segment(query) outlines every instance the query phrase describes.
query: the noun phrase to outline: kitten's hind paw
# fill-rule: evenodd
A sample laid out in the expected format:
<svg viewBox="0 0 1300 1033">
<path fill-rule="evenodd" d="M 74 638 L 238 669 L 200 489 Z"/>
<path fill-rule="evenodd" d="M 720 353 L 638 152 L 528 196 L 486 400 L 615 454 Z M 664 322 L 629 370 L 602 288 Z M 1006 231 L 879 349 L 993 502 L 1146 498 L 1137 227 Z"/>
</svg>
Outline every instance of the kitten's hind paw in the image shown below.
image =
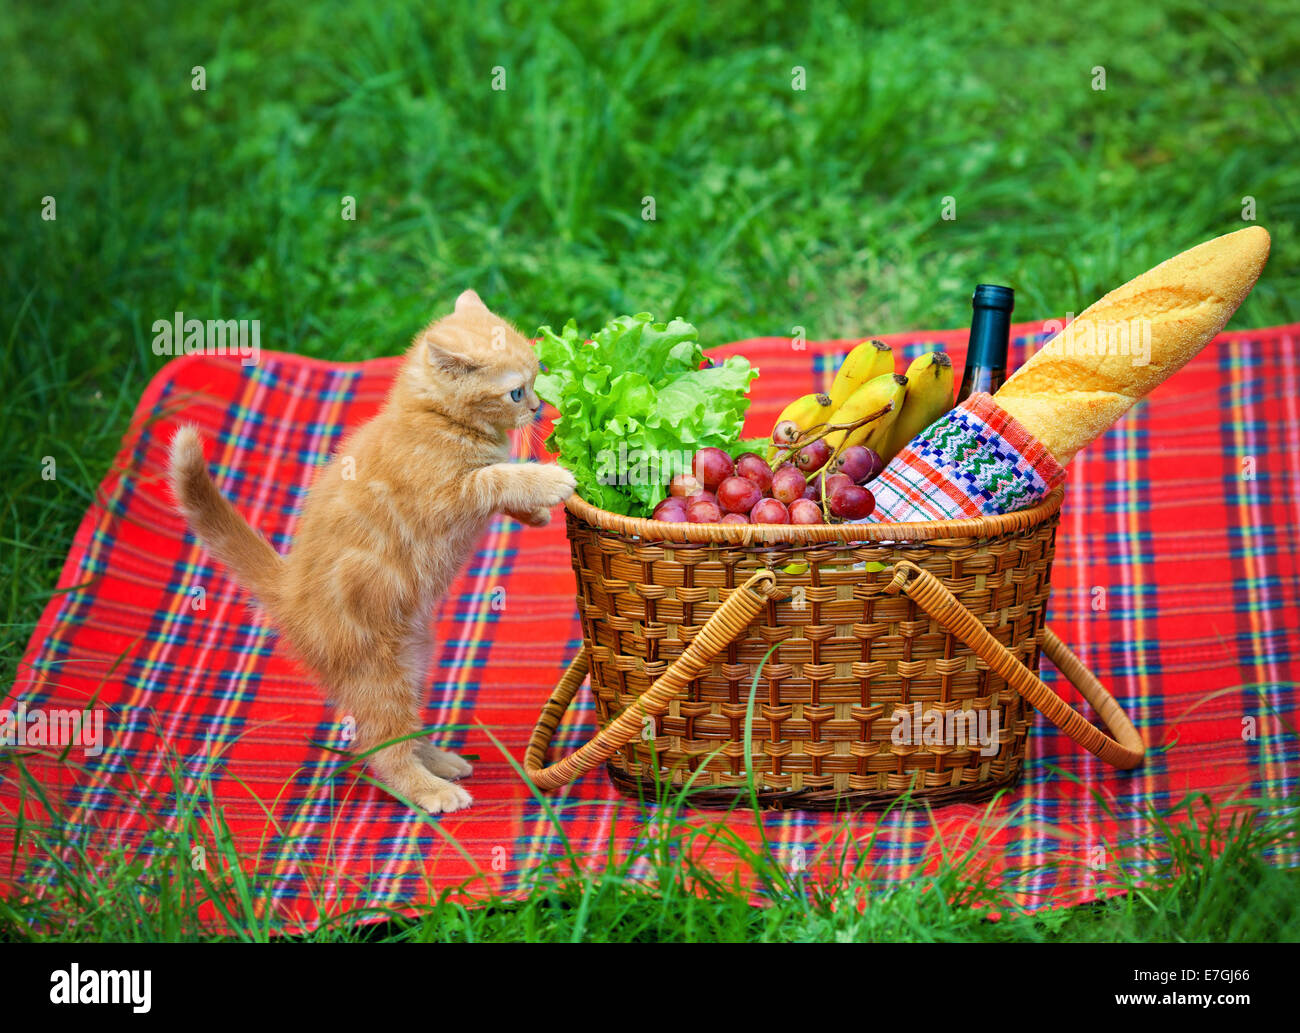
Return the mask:
<svg viewBox="0 0 1300 1033">
<path fill-rule="evenodd" d="M 442 814 L 451 813 L 470 807 L 472 800 L 470 794 L 458 785 L 448 782 L 434 790 L 423 793 L 417 797 L 416 802 L 422 809 L 432 814 Z"/>
<path fill-rule="evenodd" d="M 440 778 L 455 779 L 466 777 L 472 774 L 473 768 L 471 764 L 456 754 L 442 749 L 426 741 L 417 741 L 414 745 L 414 752 L 426 769 Z"/>
</svg>

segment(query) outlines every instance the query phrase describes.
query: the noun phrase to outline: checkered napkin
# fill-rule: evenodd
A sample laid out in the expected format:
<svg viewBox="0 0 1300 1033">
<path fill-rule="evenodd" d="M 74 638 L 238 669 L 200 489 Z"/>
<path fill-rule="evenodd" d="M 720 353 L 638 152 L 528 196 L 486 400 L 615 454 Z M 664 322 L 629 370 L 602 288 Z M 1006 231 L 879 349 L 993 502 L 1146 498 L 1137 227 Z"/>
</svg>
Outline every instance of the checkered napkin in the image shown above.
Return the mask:
<svg viewBox="0 0 1300 1033">
<path fill-rule="evenodd" d="M 1035 504 L 1065 480 L 1065 470 L 1045 448 L 987 394 L 975 394 L 914 438 L 888 465 L 870 487 L 876 498 L 876 506 L 870 522 L 899 522 L 967 518 L 1013 512 Z"/>
</svg>

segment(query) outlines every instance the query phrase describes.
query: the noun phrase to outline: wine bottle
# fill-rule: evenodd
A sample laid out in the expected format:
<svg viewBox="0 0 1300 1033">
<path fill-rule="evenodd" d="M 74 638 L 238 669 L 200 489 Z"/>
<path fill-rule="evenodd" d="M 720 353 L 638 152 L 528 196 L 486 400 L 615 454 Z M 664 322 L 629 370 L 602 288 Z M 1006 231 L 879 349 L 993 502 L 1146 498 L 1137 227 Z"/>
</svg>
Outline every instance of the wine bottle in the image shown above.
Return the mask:
<svg viewBox="0 0 1300 1033">
<path fill-rule="evenodd" d="M 973 313 L 965 369 L 956 400 L 959 405 L 973 393 L 982 392 L 992 394 L 1005 382 L 1010 330 L 1010 316 L 1014 308 L 1014 291 L 1008 287 L 981 283 L 975 289 L 972 299 Z"/>
</svg>

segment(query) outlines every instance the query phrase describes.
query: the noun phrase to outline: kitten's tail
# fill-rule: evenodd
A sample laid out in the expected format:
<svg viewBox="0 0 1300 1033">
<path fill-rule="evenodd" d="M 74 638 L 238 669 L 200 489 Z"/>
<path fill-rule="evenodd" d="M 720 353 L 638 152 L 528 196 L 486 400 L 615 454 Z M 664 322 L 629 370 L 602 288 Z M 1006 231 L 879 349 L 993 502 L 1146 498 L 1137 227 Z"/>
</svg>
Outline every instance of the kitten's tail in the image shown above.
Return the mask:
<svg viewBox="0 0 1300 1033">
<path fill-rule="evenodd" d="M 240 584 L 254 595 L 266 610 L 272 611 L 277 605 L 285 561 L 218 490 L 208 471 L 198 433 L 193 426 L 182 426 L 172 439 L 169 466 L 170 480 L 175 497 L 190 526 L 211 554 L 221 561 L 234 575 Z"/>
</svg>

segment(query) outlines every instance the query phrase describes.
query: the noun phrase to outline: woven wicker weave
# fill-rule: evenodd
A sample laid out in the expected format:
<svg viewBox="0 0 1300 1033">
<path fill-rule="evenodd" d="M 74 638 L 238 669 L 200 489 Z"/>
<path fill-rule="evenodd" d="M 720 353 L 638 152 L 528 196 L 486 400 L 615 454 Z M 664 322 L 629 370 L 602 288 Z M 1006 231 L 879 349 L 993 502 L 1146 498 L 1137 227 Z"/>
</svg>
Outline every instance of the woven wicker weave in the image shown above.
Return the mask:
<svg viewBox="0 0 1300 1033">
<path fill-rule="evenodd" d="M 892 805 L 905 793 L 909 803 L 985 799 L 1019 780 L 1037 707 L 1080 743 L 1119 768 L 1140 764 L 1145 745 L 1116 703 L 1044 625 L 1061 494 L 1059 490 L 1032 509 L 1000 517 L 907 524 L 784 526 L 672 524 L 618 516 L 572 497 L 566 516 L 585 644 L 547 705 L 530 742 L 525 768 L 536 785 L 551 789 L 605 761 L 618 788 L 653 798 L 664 785 L 690 784 L 692 805 L 727 806 L 745 789 L 749 766 L 763 806 L 789 808 L 866 808 Z M 594 742 L 548 768 L 542 766 L 553 731 L 588 672 L 601 730 Z M 1063 669 L 1118 737 L 1118 742 L 1085 721 L 1035 677 L 1041 648 Z M 744 753 L 745 721 L 754 675 L 760 664 L 748 765 Z M 941 737 L 921 733 L 938 719 L 960 722 L 969 734 Z M 895 711 L 923 718 L 915 733 L 895 742 Z M 998 730 L 982 744 L 968 732 Z"/>
</svg>

